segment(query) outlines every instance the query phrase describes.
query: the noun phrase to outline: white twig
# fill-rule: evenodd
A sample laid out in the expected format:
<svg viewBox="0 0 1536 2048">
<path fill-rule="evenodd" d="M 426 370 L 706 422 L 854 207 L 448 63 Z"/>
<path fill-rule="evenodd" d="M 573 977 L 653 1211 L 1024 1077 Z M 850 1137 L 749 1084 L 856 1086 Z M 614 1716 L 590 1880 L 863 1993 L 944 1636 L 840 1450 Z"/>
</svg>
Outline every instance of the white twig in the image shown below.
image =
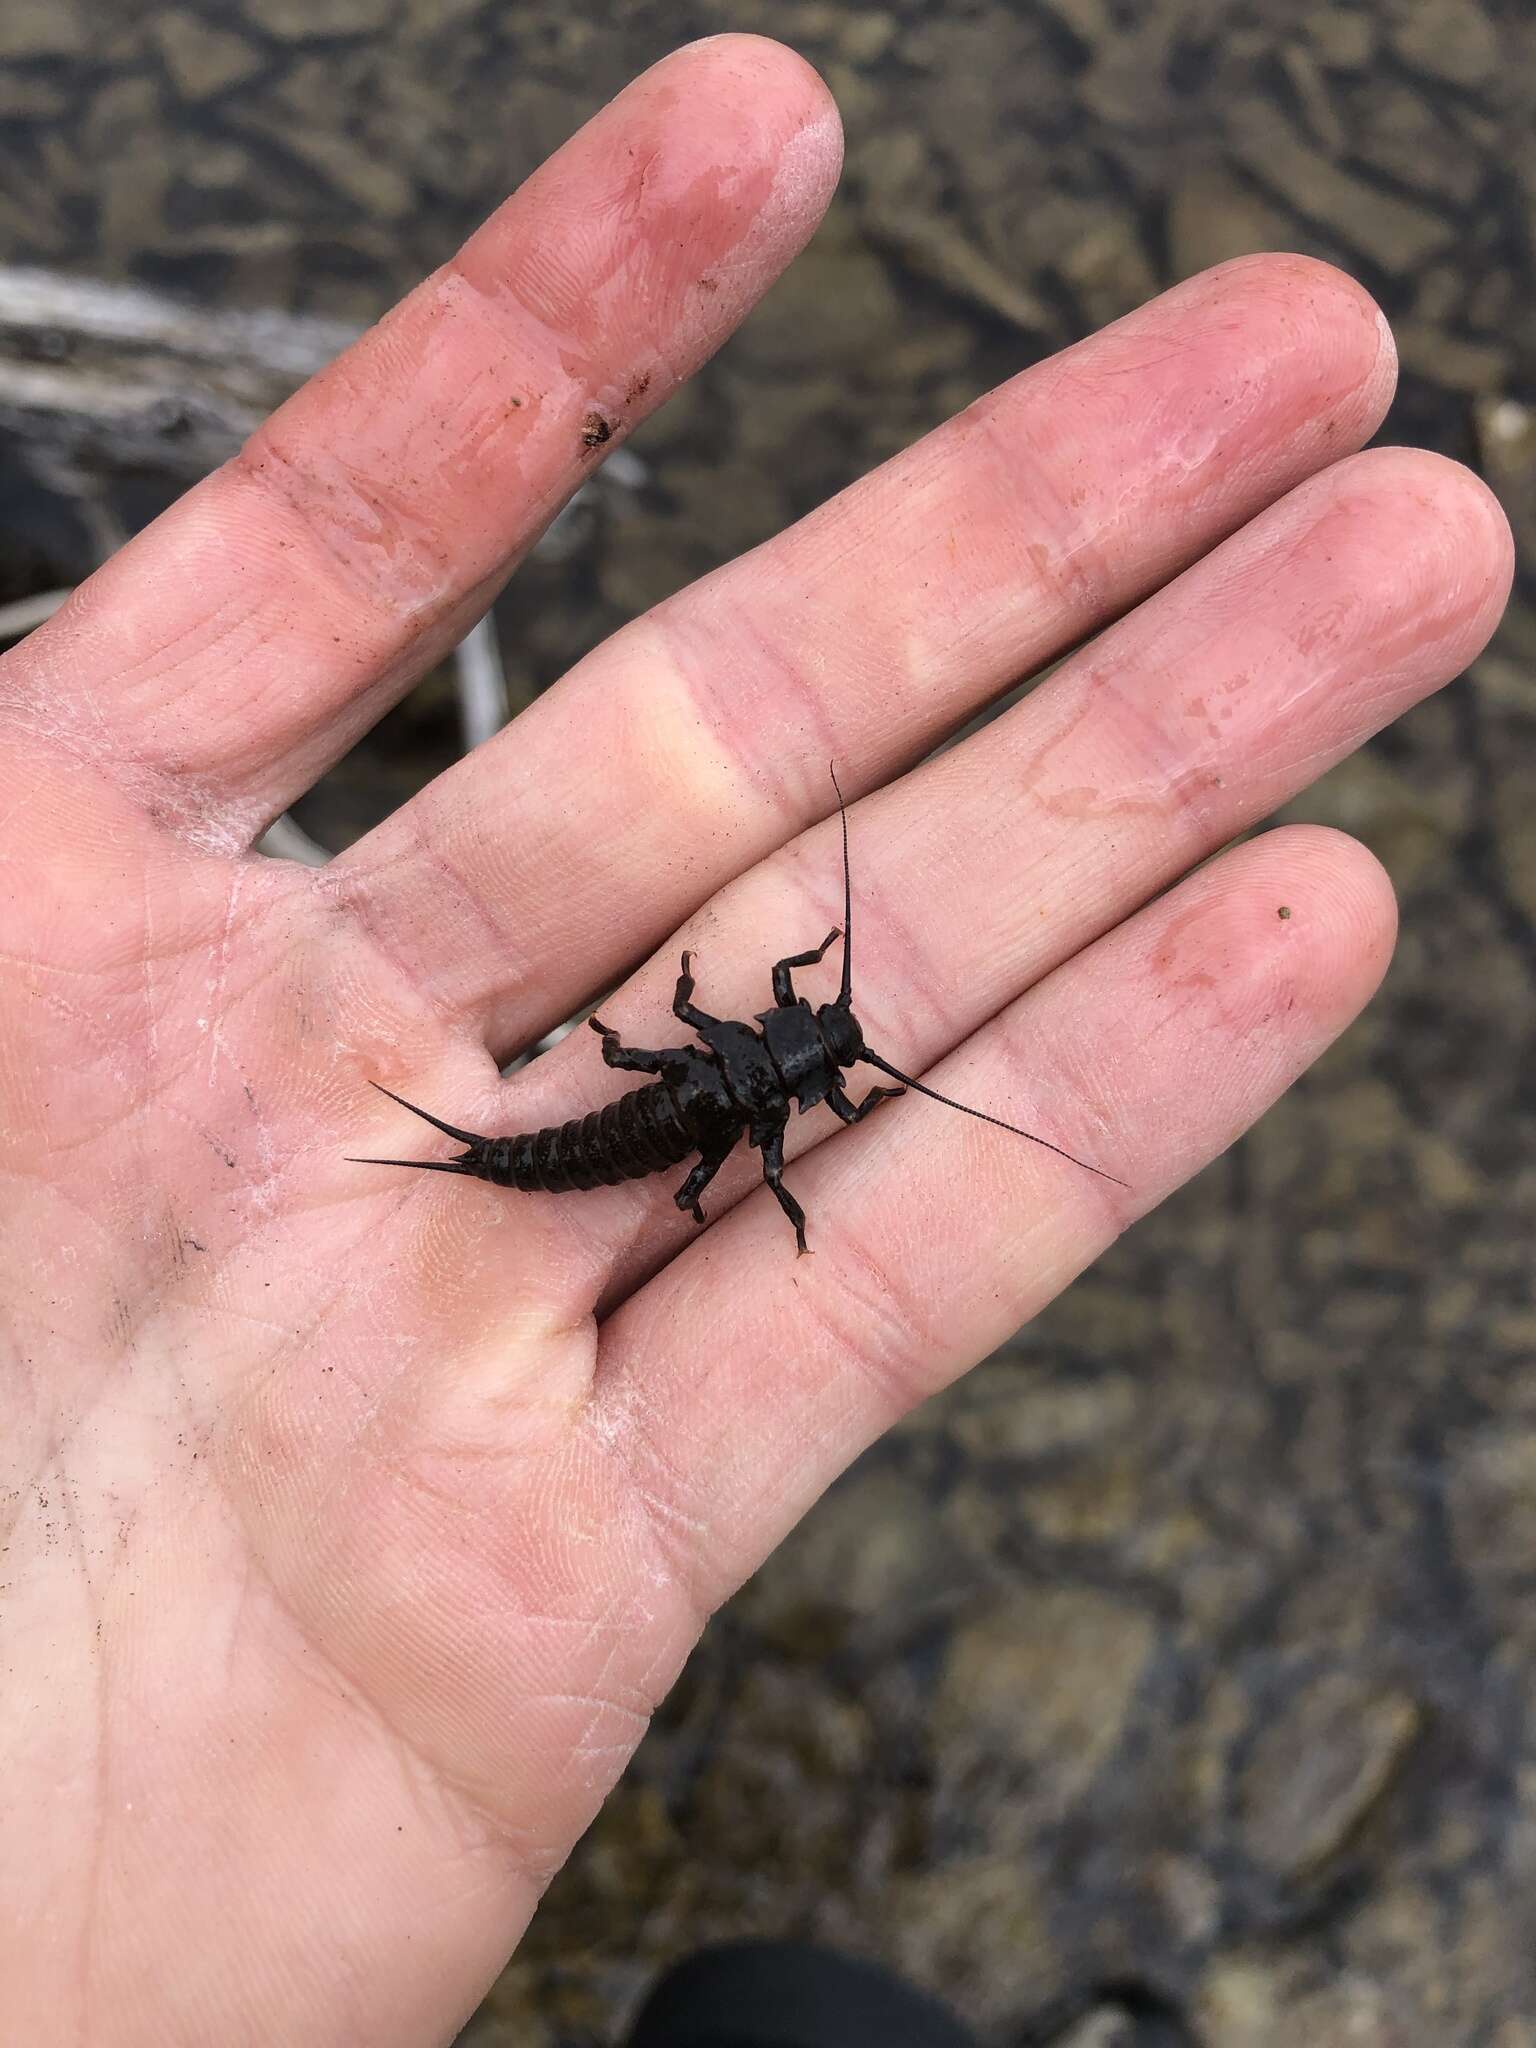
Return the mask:
<svg viewBox="0 0 1536 2048">
<path fill-rule="evenodd" d="M 455 653 L 456 682 L 463 749 L 467 753 L 502 729 L 507 723 L 511 712 L 493 613 L 487 612 L 459 645 Z"/>
<path fill-rule="evenodd" d="M 0 608 L 0 641 L 17 641 L 43 623 L 59 609 L 71 594 L 70 588 L 62 588 L 22 599 Z"/>
</svg>

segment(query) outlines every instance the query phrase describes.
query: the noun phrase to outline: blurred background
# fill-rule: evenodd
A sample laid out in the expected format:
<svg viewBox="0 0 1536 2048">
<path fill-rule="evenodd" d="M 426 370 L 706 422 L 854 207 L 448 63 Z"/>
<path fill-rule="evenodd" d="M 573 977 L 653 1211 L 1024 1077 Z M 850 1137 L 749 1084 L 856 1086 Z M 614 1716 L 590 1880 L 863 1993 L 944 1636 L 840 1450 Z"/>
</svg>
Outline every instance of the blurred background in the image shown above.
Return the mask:
<svg viewBox="0 0 1536 2048">
<path fill-rule="evenodd" d="M 949 1996 L 992 2043 L 1090 2048 L 1536 2048 L 1536 1061 L 1536 581 L 1536 35 L 1525 0 L 891 0 L 891 5 L 467 0 L 4 0 L 0 8 L 0 635 L 14 636 L 426 270 L 630 75 L 694 34 L 757 28 L 795 45 L 829 78 L 848 128 L 848 174 L 822 233 L 738 339 L 586 489 L 496 610 L 500 642 L 430 680 L 296 810 L 295 852 L 342 845 L 449 761 L 502 690 L 513 711 L 622 620 L 797 516 L 996 382 L 1209 263 L 1250 249 L 1306 249 L 1354 272 L 1393 319 L 1405 370 L 1384 440 L 1424 443 L 1473 464 L 1504 499 L 1524 555 L 1508 622 L 1470 675 L 1330 775 L 1287 815 L 1346 826 L 1386 861 L 1404 905 L 1399 960 L 1371 1013 L 1249 1138 L 1134 1233 L 1024 1336 L 866 1456 L 718 1620 L 464 2041 L 478 2048 L 593 2048 L 611 2041 L 658 1967 L 711 1937 L 797 1933 L 884 1958 Z"/>
</svg>

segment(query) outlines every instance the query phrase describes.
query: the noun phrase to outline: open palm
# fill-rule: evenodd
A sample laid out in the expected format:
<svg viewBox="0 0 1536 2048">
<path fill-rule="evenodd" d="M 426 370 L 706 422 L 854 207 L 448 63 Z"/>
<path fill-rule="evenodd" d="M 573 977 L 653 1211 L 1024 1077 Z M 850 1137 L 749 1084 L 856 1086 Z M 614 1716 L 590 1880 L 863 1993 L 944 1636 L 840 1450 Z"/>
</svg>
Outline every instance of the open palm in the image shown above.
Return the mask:
<svg viewBox="0 0 1536 2048">
<path fill-rule="evenodd" d="M 1348 279 L 1303 258 L 1255 258 L 1209 273 L 996 392 L 790 532 L 642 618 L 346 856 L 315 873 L 255 855 L 260 831 L 457 638 L 592 464 L 708 355 L 809 234 L 837 175 L 837 121 L 815 76 L 777 45 L 731 36 L 683 50 L 624 93 L 381 326 L 274 417 L 246 451 L 131 545 L 0 668 L 0 1290 L 5 1339 L 0 2033 L 9 2041 L 415 2043 L 451 2037 L 631 1751 L 705 1619 L 865 1443 L 1015 1329 L 1140 1213 L 1229 1143 L 1356 1013 L 1389 959 L 1393 901 L 1374 860 L 1337 834 L 1290 828 L 1203 860 L 1468 661 L 1494 625 L 1510 573 L 1503 520 L 1477 481 L 1435 457 L 1398 450 L 1351 458 L 1389 401 L 1393 351 L 1378 314 Z M 706 1233 L 672 1206 L 681 1174 L 558 1198 L 346 1163 L 356 1153 L 449 1155 L 370 1080 L 487 1133 L 558 1123 L 622 1091 L 585 1031 L 506 1084 L 497 1064 L 607 989 L 603 1017 L 634 1045 L 678 1042 L 668 1007 L 682 944 L 694 948 L 702 1007 L 726 1017 L 764 1009 L 772 960 L 816 946 L 843 911 L 830 759 L 850 796 L 859 1016 L 890 1060 L 1120 1175 L 1130 1191 L 911 1094 L 847 1132 L 822 1108 L 791 1128 L 788 1172 L 817 1256 L 803 1260 L 750 1155 L 714 1180 Z M 913 765 L 1013 681 L 1107 626 L 1023 703 L 939 760 Z M 836 955 L 800 977 L 815 1001 L 836 993 Z"/>
</svg>

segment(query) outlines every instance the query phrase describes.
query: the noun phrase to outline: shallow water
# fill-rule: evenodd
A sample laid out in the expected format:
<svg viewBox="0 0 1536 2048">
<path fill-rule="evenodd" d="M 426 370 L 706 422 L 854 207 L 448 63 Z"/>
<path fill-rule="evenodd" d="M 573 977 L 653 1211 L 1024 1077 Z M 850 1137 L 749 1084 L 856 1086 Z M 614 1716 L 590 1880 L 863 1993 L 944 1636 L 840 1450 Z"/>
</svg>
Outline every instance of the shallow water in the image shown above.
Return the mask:
<svg viewBox="0 0 1536 2048">
<path fill-rule="evenodd" d="M 1371 1013 L 1247 1142 L 1131 1235 L 1028 1334 L 865 1458 L 718 1621 L 467 2039 L 526 2048 L 605 2041 L 657 1967 L 707 1937 L 798 1931 L 887 1957 L 947 1993 L 998 2041 L 1016 2038 L 1274 2048 L 1293 2042 L 1528 2048 L 1536 1846 L 1536 1318 L 1530 1295 L 1536 1117 L 1528 1023 L 1536 987 L 1536 684 L 1532 69 L 1524 7 L 1449 0 L 1303 8 L 1081 0 L 959 5 L 614 6 L 600 25 L 552 4 L 252 0 L 249 8 L 145 9 L 106 29 L 63 7 L 0 8 L 0 256 L 250 305 L 364 320 L 439 259 L 515 178 L 634 70 L 692 32 L 758 26 L 797 44 L 828 75 L 850 130 L 845 188 L 813 249 L 698 384 L 635 438 L 646 487 L 595 510 L 573 553 L 535 565 L 500 608 L 515 695 L 530 696 L 622 619 L 792 518 L 997 380 L 1214 260 L 1255 247 L 1305 248 L 1361 276 L 1393 317 L 1406 369 L 1385 439 L 1426 443 L 1477 465 L 1503 495 L 1523 544 L 1522 582 L 1504 630 L 1469 678 L 1339 769 L 1286 814 L 1346 825 L 1386 860 L 1403 900 L 1403 950 Z M 404 708 L 305 814 L 312 829 L 344 838 L 453 753 L 452 709 L 440 687 Z M 29 492 L 10 457 L 0 475 L 0 592 L 34 588 L 89 556 L 74 514 Z M 155 503 L 149 476 L 116 509 L 126 527 Z"/>
</svg>

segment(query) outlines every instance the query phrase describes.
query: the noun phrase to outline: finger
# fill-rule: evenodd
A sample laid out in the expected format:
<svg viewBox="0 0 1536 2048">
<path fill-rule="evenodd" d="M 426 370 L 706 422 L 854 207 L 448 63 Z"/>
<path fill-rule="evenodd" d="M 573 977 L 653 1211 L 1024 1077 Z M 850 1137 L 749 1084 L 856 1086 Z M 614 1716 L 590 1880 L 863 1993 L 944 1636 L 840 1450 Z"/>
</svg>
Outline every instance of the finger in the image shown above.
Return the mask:
<svg viewBox="0 0 1536 2048">
<path fill-rule="evenodd" d="M 604 1327 L 590 1415 L 593 1432 L 630 1476 L 674 1573 L 705 1612 L 750 1573 L 842 1468 L 900 1415 L 977 1361 L 1039 1310 L 1139 1216 L 1221 1152 L 1273 1102 L 1358 1012 L 1385 971 L 1396 925 L 1390 885 L 1375 859 L 1341 834 L 1298 826 L 1230 852 L 1042 984 L 928 1077 L 948 1095 L 991 1105 L 1029 1099 L 1093 1126 L 1095 1154 L 1132 1183 L 1129 1195 L 1007 1135 L 910 1096 L 800 1163 L 794 1182 L 813 1222 L 815 1257 L 797 1261 L 785 1221 L 770 1198 L 755 1198 L 635 1295 Z"/>
<path fill-rule="evenodd" d="M 1396 449 L 1367 452 L 1307 482 L 1065 664 L 1027 699 L 964 743 L 852 809 L 853 999 L 870 1044 L 901 1067 L 919 1073 L 1014 997 L 1464 667 L 1494 630 L 1512 573 L 1509 530 L 1495 499 L 1469 471 L 1432 454 Z M 842 920 L 842 848 L 834 819 L 722 892 L 676 941 L 697 947 L 701 1006 L 717 1015 L 750 1017 L 765 1006 L 769 964 Z M 672 1208 L 670 1181 L 660 1178 L 585 1197 L 580 1226 L 595 1256 L 611 1255 L 610 1301 L 686 1240 L 693 1227 Z M 592 1097 L 591 1053 L 582 1034 L 534 1064 L 506 1113 L 524 1127 L 557 1120 Z M 604 1006 L 604 1018 L 634 1043 L 662 1043 L 676 961 L 671 945 Z M 745 1152 L 716 1177 L 706 1207 L 713 1218 L 752 1188 L 759 1167 Z M 792 1154 L 837 1128 L 821 1111 L 791 1125 Z M 799 988 L 821 1001 L 837 988 L 837 965 L 802 974 Z M 1061 1119 L 1042 1134 L 1083 1155 L 1088 1137 Z"/>
<path fill-rule="evenodd" d="M 611 447 L 714 351 L 812 231 L 836 179 L 840 150 L 836 113 L 820 80 L 793 52 L 754 36 L 724 36 L 685 48 L 647 72 L 564 146 L 439 271 L 268 421 L 247 448 L 114 558 L 26 647 L 20 681 L 58 716 L 94 717 L 93 742 L 129 770 L 153 777 L 162 818 L 244 845 L 451 645 L 600 455 L 597 430 Z M 111 679 L 87 705 L 75 680 L 82 671 Z"/>
<path fill-rule="evenodd" d="M 499 1053 L 535 1038 L 671 930 L 713 890 L 830 808 L 825 762 L 834 757 L 850 792 L 893 774 L 1013 680 L 1092 631 L 1307 474 L 1371 434 L 1391 393 L 1394 355 L 1372 302 L 1343 275 L 1306 259 L 1270 256 L 1211 271 L 999 390 L 768 545 L 683 593 L 608 642 L 499 737 L 439 780 L 341 860 L 326 878 L 439 1004 L 469 1013 Z"/>
</svg>

